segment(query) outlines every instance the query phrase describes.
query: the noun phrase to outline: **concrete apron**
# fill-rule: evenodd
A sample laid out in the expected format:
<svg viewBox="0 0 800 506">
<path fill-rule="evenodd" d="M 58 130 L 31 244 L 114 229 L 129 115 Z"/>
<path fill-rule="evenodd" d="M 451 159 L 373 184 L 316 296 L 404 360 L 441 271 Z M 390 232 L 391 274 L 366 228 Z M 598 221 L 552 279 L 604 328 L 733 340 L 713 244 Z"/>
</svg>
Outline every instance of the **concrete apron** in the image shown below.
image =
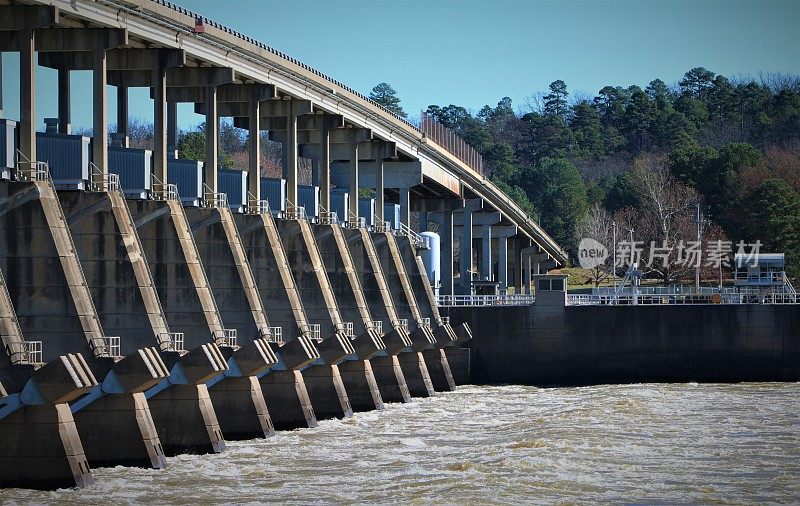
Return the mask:
<svg viewBox="0 0 800 506">
<path fill-rule="evenodd" d="M 98 383 L 80 354 L 70 354 L 57 358 L 34 371 L 21 392 L 4 397 L 0 406 L 0 488 L 18 487 L 48 490 L 86 485 L 94 482 L 88 462 L 68 403 L 86 393 Z"/>
</svg>

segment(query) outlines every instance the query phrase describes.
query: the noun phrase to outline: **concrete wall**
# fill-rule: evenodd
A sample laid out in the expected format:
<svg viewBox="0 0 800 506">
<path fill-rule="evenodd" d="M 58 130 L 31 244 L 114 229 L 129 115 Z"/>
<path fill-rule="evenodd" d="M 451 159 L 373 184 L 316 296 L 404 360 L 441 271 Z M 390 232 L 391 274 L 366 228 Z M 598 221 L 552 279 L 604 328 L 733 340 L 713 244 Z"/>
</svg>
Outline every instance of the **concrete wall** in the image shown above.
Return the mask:
<svg viewBox="0 0 800 506">
<path fill-rule="evenodd" d="M 687 305 L 683 306 L 568 306 L 562 311 L 538 307 L 449 308 L 445 310 L 455 322 L 467 321 L 472 329 L 474 338 L 469 344 L 471 351 L 471 376 L 474 383 L 514 383 L 544 385 L 573 385 L 607 383 L 689 381 L 797 381 L 800 377 L 800 305 Z"/>
</svg>

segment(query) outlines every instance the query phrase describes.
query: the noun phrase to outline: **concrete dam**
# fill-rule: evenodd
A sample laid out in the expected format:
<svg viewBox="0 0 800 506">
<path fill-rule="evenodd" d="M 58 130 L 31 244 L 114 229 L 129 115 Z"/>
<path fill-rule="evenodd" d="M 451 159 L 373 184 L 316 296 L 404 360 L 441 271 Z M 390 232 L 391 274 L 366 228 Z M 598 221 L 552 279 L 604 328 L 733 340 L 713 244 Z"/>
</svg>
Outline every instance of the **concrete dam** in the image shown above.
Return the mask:
<svg viewBox="0 0 800 506">
<path fill-rule="evenodd" d="M 544 268 L 565 262 L 565 252 L 482 174 L 481 156 L 443 127 L 417 128 L 344 85 L 275 50 L 198 15 L 160 0 L 36 2 L 0 2 L 0 51 L 19 54 L 19 117 L 5 117 L 0 84 L 0 417 L 0 486 L 50 489 L 90 484 L 93 467 L 131 466 L 161 469 L 171 455 L 223 453 L 226 441 L 268 437 L 280 430 L 315 427 L 320 419 L 351 417 L 354 412 L 384 409 L 384 403 L 406 403 L 469 383 L 469 324 L 452 325 L 441 314 L 420 254 L 431 246 L 420 233 L 428 216 L 441 222 L 442 249 L 450 260 L 460 234 L 462 258 L 473 258 L 473 226 L 484 239 L 479 249 L 492 256 L 492 232 L 503 240 L 502 261 L 520 264 L 522 251 L 534 252 Z M 128 132 L 128 90 L 147 87 L 153 104 L 154 129 L 151 149 L 130 148 Z M 179 103 L 191 104 L 205 120 L 205 159 L 178 159 Z M 223 169 L 219 159 L 219 118 L 226 118 L 250 135 L 248 170 Z M 72 101 L 89 90 L 72 89 L 70 75 L 76 71 L 91 71 L 91 136 L 72 133 Z M 35 85 L 43 67 L 57 74 L 57 107 L 41 126 Z M 262 177 L 261 135 L 282 144 L 282 178 Z M 470 290 L 472 272 L 454 287 L 452 261 L 444 263 L 443 293 Z M 116 88 L 116 132 L 109 133 L 108 88 Z M 505 269 L 500 278 L 505 287 L 522 284 L 522 271 Z M 311 185 L 300 184 L 301 162 L 311 164 Z M 373 197 L 358 195 L 366 187 Z"/>
</svg>

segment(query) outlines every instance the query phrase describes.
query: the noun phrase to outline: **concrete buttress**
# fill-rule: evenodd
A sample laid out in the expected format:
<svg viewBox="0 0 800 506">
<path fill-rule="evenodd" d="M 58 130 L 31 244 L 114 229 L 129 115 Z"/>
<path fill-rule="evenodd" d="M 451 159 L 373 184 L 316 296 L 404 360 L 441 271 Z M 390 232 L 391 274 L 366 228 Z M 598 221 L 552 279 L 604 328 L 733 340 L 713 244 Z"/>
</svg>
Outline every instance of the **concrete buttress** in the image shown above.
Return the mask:
<svg viewBox="0 0 800 506">
<path fill-rule="evenodd" d="M 249 439 L 274 435 L 274 429 L 258 379 L 265 374 L 278 360 L 265 336 L 269 326 L 257 287 L 230 209 L 222 208 L 185 208 L 186 213 L 224 326 L 237 332 L 236 341 L 230 343 L 222 350 L 230 368 L 220 380 L 210 382 L 209 391 L 221 427 L 226 439 Z"/>
<path fill-rule="evenodd" d="M 168 378 L 146 391 L 152 416 L 166 455 L 219 452 L 225 448 L 224 439 L 205 383 L 230 369 L 215 339 L 224 330 L 217 307 L 183 208 L 177 200 L 150 201 L 140 200 L 127 200 L 171 333 L 182 333 L 184 351 L 176 346 L 161 350 L 161 357 L 170 373 Z"/>
<path fill-rule="evenodd" d="M 303 305 L 273 217 L 268 214 L 241 214 L 234 217 L 243 246 L 270 325 L 281 330 L 283 343 L 275 350 L 280 361 L 260 381 L 268 410 L 276 429 L 292 429 L 300 427 L 315 427 L 317 423 L 316 416 L 310 402 L 304 378 L 300 372 L 320 357 L 311 336 Z"/>
</svg>

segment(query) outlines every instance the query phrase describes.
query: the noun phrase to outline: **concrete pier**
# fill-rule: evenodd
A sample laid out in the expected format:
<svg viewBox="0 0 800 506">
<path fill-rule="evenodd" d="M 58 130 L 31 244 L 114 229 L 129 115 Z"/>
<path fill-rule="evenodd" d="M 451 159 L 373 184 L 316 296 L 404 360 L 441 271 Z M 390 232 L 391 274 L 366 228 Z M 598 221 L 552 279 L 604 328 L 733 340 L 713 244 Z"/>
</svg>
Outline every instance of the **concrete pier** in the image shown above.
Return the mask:
<svg viewBox="0 0 800 506">
<path fill-rule="evenodd" d="M 303 371 L 309 395 L 318 419 L 347 417 L 353 414 L 337 365 L 350 356 L 356 355 L 352 342 L 352 336 L 347 334 L 345 323 L 341 317 L 332 286 L 329 279 L 310 224 L 304 220 L 279 220 L 277 224 L 292 274 L 302 295 L 303 303 L 309 321 L 319 325 L 319 340 L 317 347 L 325 365 L 315 365 Z M 332 399 L 339 399 L 338 403 Z"/>
<path fill-rule="evenodd" d="M 396 237 L 397 249 L 400 254 L 420 316 L 430 322 L 430 327 L 437 341 L 436 348 L 423 351 L 423 355 L 426 361 L 435 391 L 450 391 L 455 389 L 455 384 L 445 349 L 456 345 L 457 338 L 449 324 L 444 322 L 441 316 L 426 272 L 420 256 L 416 254 L 416 249 L 408 235 Z"/>
<path fill-rule="evenodd" d="M 244 249 L 270 325 L 281 327 L 283 344 L 275 350 L 280 362 L 269 373 L 259 379 L 272 421 L 276 429 L 281 429 L 316 426 L 317 421 L 309 400 L 304 380 L 300 372 L 321 356 L 311 338 L 306 315 L 274 218 L 268 214 L 242 214 L 234 217 Z"/>
<path fill-rule="evenodd" d="M 205 383 L 229 368 L 213 338 L 224 330 L 201 260 L 182 206 L 176 200 L 154 201 L 129 200 L 128 203 L 170 330 L 183 334 L 183 346 L 189 353 L 174 348 L 170 351 L 161 350 L 161 355 L 170 373 L 169 377 L 146 392 L 152 416 L 166 454 L 218 452 L 224 448 L 224 441 Z"/>
<path fill-rule="evenodd" d="M 411 354 L 398 356 L 411 395 L 427 397 L 435 393 L 426 364 L 421 352 L 435 346 L 436 340 L 427 324 L 423 323 L 403 262 L 395 241 L 395 235 L 389 232 L 371 234 L 375 249 L 391 292 L 394 305 L 397 314 L 407 325 L 411 342 Z"/>
<path fill-rule="evenodd" d="M 408 402 L 411 397 L 402 369 L 397 358 L 398 353 L 410 350 L 411 342 L 406 329 L 401 323 L 394 305 L 392 294 L 382 268 L 380 260 L 369 233 L 365 228 L 343 230 L 355 271 L 360 273 L 360 283 L 373 321 L 380 321 L 383 332 L 382 337 L 386 352 L 370 360 L 373 372 L 384 402 Z"/>
<path fill-rule="evenodd" d="M 383 402 L 369 360 L 379 355 L 385 355 L 386 348 L 378 329 L 383 327 L 377 324 L 371 316 L 364 292 L 342 228 L 338 224 L 314 225 L 315 238 L 343 320 L 352 322 L 354 336 L 352 343 L 359 360 L 342 362 L 339 367 L 340 373 L 350 399 L 351 406 L 354 411 L 366 411 L 376 409 L 383 409 Z"/>
<path fill-rule="evenodd" d="M 275 433 L 258 379 L 277 363 L 278 359 L 265 338 L 269 327 L 261 299 L 230 209 L 220 208 L 189 208 L 185 209 L 222 322 L 226 329 L 236 330 L 235 341 L 228 342 L 223 352 L 230 368 L 222 379 L 209 385 L 209 391 L 224 435 L 229 439 L 250 439 L 254 437 L 268 437 Z M 223 334 L 221 340 L 234 339 Z"/>
</svg>

